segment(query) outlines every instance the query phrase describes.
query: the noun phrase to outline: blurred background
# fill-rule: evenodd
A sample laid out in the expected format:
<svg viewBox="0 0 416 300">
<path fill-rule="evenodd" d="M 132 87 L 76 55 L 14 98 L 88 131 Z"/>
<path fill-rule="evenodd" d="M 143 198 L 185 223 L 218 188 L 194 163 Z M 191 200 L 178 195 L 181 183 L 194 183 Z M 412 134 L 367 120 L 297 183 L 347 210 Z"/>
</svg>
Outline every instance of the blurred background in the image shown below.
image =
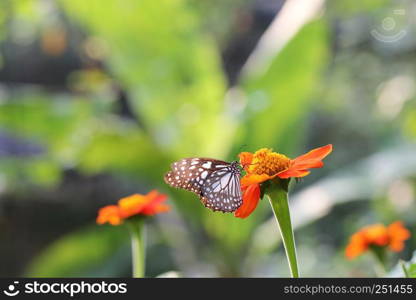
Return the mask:
<svg viewBox="0 0 416 300">
<path fill-rule="evenodd" d="M 168 188 L 162 178 L 170 163 L 180 158 L 194 156 L 236 160 L 238 152 L 270 147 L 293 158 L 315 147 L 333 143 L 334 151 L 325 161 L 326 165 L 292 187 L 290 203 L 302 276 L 329 277 L 374 276 L 372 257 L 367 254 L 353 261 L 345 260 L 344 251 L 350 235 L 364 225 L 401 220 L 416 235 L 415 202 L 416 174 L 416 3 L 411 0 L 327 0 L 88 0 L 0 0 L 0 276 L 131 276 L 129 234 L 122 226 L 95 225 L 97 209 L 132 193 L 145 193 L 155 188 L 168 195 L 172 211 L 152 219 L 148 224 L 147 276 L 153 277 L 173 270 L 187 277 L 218 276 L 255 277 L 290 276 L 286 260 L 269 204 L 261 200 L 257 210 L 246 220 L 237 219 L 230 214 L 214 213 L 204 208 L 192 193 Z M 413 236 L 399 255 L 391 255 L 392 266 L 400 258 L 410 260 L 416 241 Z"/>
</svg>

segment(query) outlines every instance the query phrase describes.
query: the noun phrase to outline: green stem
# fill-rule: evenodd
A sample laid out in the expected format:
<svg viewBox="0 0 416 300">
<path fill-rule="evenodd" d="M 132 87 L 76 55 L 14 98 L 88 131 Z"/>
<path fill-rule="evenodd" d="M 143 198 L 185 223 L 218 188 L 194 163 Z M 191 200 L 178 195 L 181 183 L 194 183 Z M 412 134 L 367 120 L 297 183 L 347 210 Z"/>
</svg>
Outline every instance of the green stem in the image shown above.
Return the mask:
<svg viewBox="0 0 416 300">
<path fill-rule="evenodd" d="M 386 273 L 386 253 L 385 249 L 381 247 L 373 246 L 374 247 L 370 247 L 371 252 L 373 253 L 377 263 L 375 267 L 375 271 L 378 277 L 384 277 Z"/>
<path fill-rule="evenodd" d="M 291 221 L 289 208 L 288 201 L 288 191 L 287 193 L 288 180 L 283 181 L 281 180 L 275 186 L 273 183 L 273 187 L 268 188 L 264 196 L 267 197 L 270 203 L 277 221 L 280 231 L 282 238 L 292 277 L 297 279 L 299 276 L 295 243 L 294 236 Z"/>
<path fill-rule="evenodd" d="M 407 269 L 406 264 L 403 260 L 400 259 L 399 262 L 400 265 L 404 274 L 405 278 L 409 278 L 411 277 Z"/>
<path fill-rule="evenodd" d="M 132 276 L 135 278 L 143 278 L 145 274 L 145 233 L 144 222 L 142 218 L 138 219 L 131 219 L 126 222 L 129 228 L 131 240 L 132 260 Z"/>
</svg>

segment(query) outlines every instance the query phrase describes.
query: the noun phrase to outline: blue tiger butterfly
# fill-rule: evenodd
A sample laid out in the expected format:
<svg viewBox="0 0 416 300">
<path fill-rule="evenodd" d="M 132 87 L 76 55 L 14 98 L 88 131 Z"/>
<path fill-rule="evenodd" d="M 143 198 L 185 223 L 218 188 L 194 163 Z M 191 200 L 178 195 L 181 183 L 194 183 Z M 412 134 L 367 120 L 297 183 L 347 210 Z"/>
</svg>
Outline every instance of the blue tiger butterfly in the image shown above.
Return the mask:
<svg viewBox="0 0 416 300">
<path fill-rule="evenodd" d="M 198 195 L 204 206 L 214 211 L 232 212 L 238 209 L 242 203 L 242 196 L 240 184 L 240 179 L 241 173 L 239 167 L 239 163 L 236 161 L 229 163 L 224 161 L 206 158 L 185 158 L 171 164 L 171 171 L 167 172 L 164 177 L 165 182 L 169 185 L 176 188 L 181 188 L 192 192 Z"/>
</svg>

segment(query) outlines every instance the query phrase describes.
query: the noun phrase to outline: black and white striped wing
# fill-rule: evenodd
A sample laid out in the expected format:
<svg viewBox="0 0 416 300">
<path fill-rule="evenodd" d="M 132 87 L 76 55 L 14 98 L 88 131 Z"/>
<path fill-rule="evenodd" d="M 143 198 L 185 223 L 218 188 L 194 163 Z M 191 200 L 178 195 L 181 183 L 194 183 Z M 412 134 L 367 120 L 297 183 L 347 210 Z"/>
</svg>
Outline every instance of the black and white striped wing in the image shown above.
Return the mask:
<svg viewBox="0 0 416 300">
<path fill-rule="evenodd" d="M 171 170 L 164 177 L 166 183 L 174 187 L 188 190 L 197 194 L 200 198 L 204 206 L 214 211 L 231 212 L 235 211 L 242 203 L 242 199 L 240 185 L 240 172 L 237 162 L 230 163 L 218 160 L 203 158 L 186 158 L 171 164 Z"/>
<path fill-rule="evenodd" d="M 242 202 L 242 197 L 240 185 L 240 172 L 237 167 L 232 164 L 230 166 L 222 168 L 213 172 L 209 178 L 208 177 L 201 189 L 201 200 L 205 206 L 214 211 L 233 212 L 241 206 Z"/>
</svg>

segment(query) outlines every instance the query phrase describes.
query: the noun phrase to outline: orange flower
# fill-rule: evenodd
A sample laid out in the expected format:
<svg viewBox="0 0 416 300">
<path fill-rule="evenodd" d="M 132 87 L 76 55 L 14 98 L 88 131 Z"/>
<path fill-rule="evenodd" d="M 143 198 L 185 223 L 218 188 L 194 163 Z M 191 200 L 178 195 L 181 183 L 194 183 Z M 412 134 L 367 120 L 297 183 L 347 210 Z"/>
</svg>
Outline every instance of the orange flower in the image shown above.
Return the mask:
<svg viewBox="0 0 416 300">
<path fill-rule="evenodd" d="M 388 226 L 387 230 L 390 237 L 389 246 L 390 249 L 395 252 L 399 252 L 403 250 L 404 248 L 404 241 L 410 238 L 410 232 L 404 227 L 402 222 L 398 221 L 396 221 Z"/>
<path fill-rule="evenodd" d="M 112 225 L 117 225 L 122 224 L 123 220 L 135 215 L 141 215 L 150 216 L 167 211 L 171 208 L 167 205 L 162 203 L 167 199 L 167 196 L 156 191 L 157 190 L 152 190 L 146 195 L 134 194 L 130 196 L 123 198 L 118 201 L 118 205 L 109 205 L 104 207 L 99 210 L 98 215 L 96 221 L 99 224 L 103 224 L 107 222 Z"/>
<path fill-rule="evenodd" d="M 404 241 L 410 237 L 410 233 L 403 225 L 402 221 L 397 221 L 386 227 L 381 224 L 376 224 L 365 227 L 352 235 L 346 250 L 345 254 L 347 258 L 352 259 L 360 255 L 364 252 L 367 251 L 370 246 L 386 247 L 388 246 L 391 251 L 398 252 L 402 251 L 404 247 Z"/>
<path fill-rule="evenodd" d="M 248 216 L 256 207 L 259 201 L 261 192 L 260 187 L 261 186 L 257 184 L 253 184 L 251 185 L 242 187 L 243 195 L 243 204 L 234 213 L 235 217 L 244 218 Z"/>
<path fill-rule="evenodd" d="M 122 223 L 122 219 L 119 212 L 119 207 L 115 205 L 109 205 L 100 209 L 96 221 L 99 224 L 103 224 L 107 222 L 112 225 L 118 225 Z"/>
<path fill-rule="evenodd" d="M 294 159 L 291 159 L 282 154 L 276 153 L 270 149 L 262 148 L 254 153 L 242 152 L 239 156 L 241 164 L 246 172 L 246 175 L 241 179 L 241 183 L 243 194 L 243 204 L 236 210 L 234 216 L 242 218 L 246 218 L 253 212 L 256 207 L 260 197 L 260 184 L 276 177 L 283 179 L 294 177 L 304 177 L 310 173 L 309 169 L 314 168 L 320 168 L 324 165 L 322 161 L 332 150 L 332 144 L 311 150 L 311 151 Z"/>
</svg>

